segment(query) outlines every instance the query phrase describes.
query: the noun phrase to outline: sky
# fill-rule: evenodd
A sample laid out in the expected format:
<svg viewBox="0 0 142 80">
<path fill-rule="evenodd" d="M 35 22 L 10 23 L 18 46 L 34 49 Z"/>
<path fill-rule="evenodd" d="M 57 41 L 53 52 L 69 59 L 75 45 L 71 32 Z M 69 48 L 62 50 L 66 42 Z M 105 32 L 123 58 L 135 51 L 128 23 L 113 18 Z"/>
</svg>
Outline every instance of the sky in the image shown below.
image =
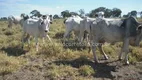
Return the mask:
<svg viewBox="0 0 142 80">
<path fill-rule="evenodd" d="M 0 17 L 6 17 L 10 15 L 19 16 L 20 16 L 21 13 L 30 14 L 31 11 L 33 10 L 37 10 L 41 12 L 41 14 L 52 14 L 52 15 L 56 14 L 60 15 L 61 12 L 65 10 L 68 10 L 72 12 L 77 12 L 81 9 L 84 9 L 85 11 L 85 13 L 89 13 L 90 11 L 99 7 L 105 7 L 110 9 L 117 8 L 121 9 L 122 11 L 122 15 L 127 13 L 133 10 L 140 11 L 138 12 L 142 11 L 142 0 L 0 0 Z"/>
</svg>

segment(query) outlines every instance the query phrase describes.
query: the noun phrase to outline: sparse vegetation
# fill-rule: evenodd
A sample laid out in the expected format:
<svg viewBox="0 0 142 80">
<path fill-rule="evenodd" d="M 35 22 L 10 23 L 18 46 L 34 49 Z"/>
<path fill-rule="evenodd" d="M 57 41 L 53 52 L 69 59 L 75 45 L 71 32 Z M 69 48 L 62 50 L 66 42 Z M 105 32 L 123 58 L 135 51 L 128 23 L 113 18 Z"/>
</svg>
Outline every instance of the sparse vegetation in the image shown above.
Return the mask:
<svg viewBox="0 0 142 80">
<path fill-rule="evenodd" d="M 48 39 L 45 40 L 45 43 L 42 42 L 42 39 L 39 39 L 39 52 L 35 52 L 35 42 L 33 38 L 31 37 L 30 49 L 28 46 L 29 45 L 25 43 L 24 51 L 21 47 L 21 34 L 22 30 L 20 26 L 14 25 L 11 29 L 7 28 L 7 22 L 5 21 L 1 21 L 0 24 L 0 76 L 5 75 L 11 75 L 8 73 L 13 73 L 21 69 L 25 69 L 36 73 L 37 71 L 42 73 L 42 76 L 45 78 L 42 80 L 46 79 L 50 79 L 53 80 L 62 79 L 81 80 L 90 80 L 94 79 L 96 74 L 98 74 L 97 70 L 94 69 L 93 65 L 94 65 L 92 52 L 88 54 L 88 48 L 81 48 L 77 46 L 73 46 L 69 47 L 70 46 L 65 47 L 62 42 L 62 38 L 65 30 L 65 26 L 63 22 L 63 19 L 55 19 L 51 25 L 49 35 L 54 43 L 55 44 L 50 43 Z M 118 44 L 104 46 L 104 50 L 111 60 L 116 60 L 122 45 L 121 43 L 116 43 Z M 131 63 L 141 62 L 142 60 L 142 47 L 139 48 L 130 46 L 130 53 L 129 58 Z M 97 49 L 97 54 L 99 58 L 102 57 L 99 51 Z M 101 71 L 99 67 L 96 68 L 100 70 Z M 69 43 L 73 42 L 71 40 Z M 102 66 L 101 64 L 98 66 Z M 108 64 L 107 67 L 108 69 Z"/>
<path fill-rule="evenodd" d="M 80 74 L 84 76 L 90 76 L 94 74 L 95 74 L 95 72 L 91 66 L 83 65 L 85 66 L 81 66 L 79 69 Z"/>
</svg>

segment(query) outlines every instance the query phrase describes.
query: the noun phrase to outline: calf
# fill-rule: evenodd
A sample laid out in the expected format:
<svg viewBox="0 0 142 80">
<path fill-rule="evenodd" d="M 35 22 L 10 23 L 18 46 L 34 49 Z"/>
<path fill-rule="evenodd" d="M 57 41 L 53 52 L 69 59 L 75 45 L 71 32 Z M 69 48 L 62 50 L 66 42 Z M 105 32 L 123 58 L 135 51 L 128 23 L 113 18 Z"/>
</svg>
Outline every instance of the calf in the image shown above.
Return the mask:
<svg viewBox="0 0 142 80">
<path fill-rule="evenodd" d="M 47 37 L 48 37 L 51 42 L 52 42 L 50 38 L 47 34 L 47 32 L 49 32 L 50 21 L 50 17 L 46 15 L 43 15 L 41 18 L 37 19 L 31 19 L 31 18 L 24 21 L 23 24 L 23 32 L 22 36 L 23 34 L 22 39 L 22 49 L 24 45 L 24 34 L 27 33 L 30 35 L 34 36 L 35 37 L 36 47 L 36 51 L 38 51 L 38 37 L 44 37 L 42 38 Z"/>
</svg>

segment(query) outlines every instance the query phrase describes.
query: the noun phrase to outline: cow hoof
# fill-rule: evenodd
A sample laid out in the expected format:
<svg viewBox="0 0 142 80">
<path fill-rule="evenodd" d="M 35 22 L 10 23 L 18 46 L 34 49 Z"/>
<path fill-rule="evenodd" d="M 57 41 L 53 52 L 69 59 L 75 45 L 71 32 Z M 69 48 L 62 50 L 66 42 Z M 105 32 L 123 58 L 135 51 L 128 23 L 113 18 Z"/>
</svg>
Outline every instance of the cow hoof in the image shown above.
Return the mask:
<svg viewBox="0 0 142 80">
<path fill-rule="evenodd" d="M 100 61 L 95 61 L 95 64 L 98 64 L 99 62 Z"/>
<path fill-rule="evenodd" d="M 105 60 L 108 60 L 108 57 L 106 55 Z"/>
<path fill-rule="evenodd" d="M 119 58 L 118 61 L 122 61 L 122 58 Z"/>
<path fill-rule="evenodd" d="M 127 62 L 124 64 L 129 65 L 130 64 L 129 61 L 125 61 Z"/>
</svg>

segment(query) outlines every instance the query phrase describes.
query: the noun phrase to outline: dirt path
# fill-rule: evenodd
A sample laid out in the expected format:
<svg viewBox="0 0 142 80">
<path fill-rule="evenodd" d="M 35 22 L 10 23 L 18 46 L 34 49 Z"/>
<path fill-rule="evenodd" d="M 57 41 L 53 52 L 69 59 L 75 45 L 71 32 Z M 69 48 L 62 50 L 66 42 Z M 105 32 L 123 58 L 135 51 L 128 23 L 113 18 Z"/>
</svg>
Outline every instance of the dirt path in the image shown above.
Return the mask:
<svg viewBox="0 0 142 80">
<path fill-rule="evenodd" d="M 114 62 L 108 61 L 103 61 L 99 63 L 100 64 L 94 65 L 93 62 L 87 62 L 87 64 L 92 66 L 96 71 L 95 75 L 93 76 L 94 80 L 142 80 L 142 63 L 138 63 L 134 65 L 123 65 L 122 62 L 118 61 L 112 61 Z M 64 61 L 57 61 L 45 60 L 39 57 L 35 58 L 30 58 L 30 57 L 28 58 L 27 56 L 29 63 L 21 68 L 17 71 L 10 74 L 5 75 L 1 76 L 0 75 L 0 80 L 53 80 L 47 75 L 45 74 L 47 74 L 46 70 L 50 68 L 48 67 L 53 63 L 57 64 L 58 67 L 58 64 L 65 63 L 63 64 L 68 64 L 73 65 L 71 66 L 77 68 L 77 66 L 76 64 L 80 64 L 80 63 L 75 60 L 74 59 L 74 61 L 70 62 Z M 67 77 L 59 77 L 58 80 L 72 80 L 74 79 L 70 76 L 65 76 Z M 76 61 L 78 63 L 75 63 L 73 62 Z M 93 80 L 91 79 L 90 79 L 88 80 Z M 74 66 L 75 64 L 76 66 Z"/>
</svg>

